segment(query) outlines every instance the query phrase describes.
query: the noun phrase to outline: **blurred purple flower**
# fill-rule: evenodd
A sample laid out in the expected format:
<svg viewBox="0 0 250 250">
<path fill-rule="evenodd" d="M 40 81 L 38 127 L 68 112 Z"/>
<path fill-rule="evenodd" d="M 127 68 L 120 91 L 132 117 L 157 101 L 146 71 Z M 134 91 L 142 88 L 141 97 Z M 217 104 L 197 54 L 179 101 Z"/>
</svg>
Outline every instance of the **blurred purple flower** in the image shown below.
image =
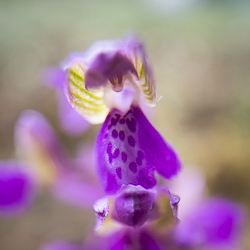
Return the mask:
<svg viewBox="0 0 250 250">
<path fill-rule="evenodd" d="M 245 218 L 246 214 L 243 205 L 218 197 L 206 198 L 205 193 L 205 180 L 201 173 L 197 170 L 185 170 L 177 179 L 175 184 L 170 188 L 182 196 L 182 201 L 179 207 L 179 217 L 181 221 L 174 229 L 176 243 L 180 248 L 201 249 L 207 250 L 222 249 L 232 250 L 241 249 L 241 245 Z"/>
<path fill-rule="evenodd" d="M 32 163 L 32 165 L 37 167 L 35 172 L 37 172 L 41 182 L 46 185 L 51 183 L 54 179 L 55 176 L 66 170 L 69 166 L 69 160 L 66 155 L 56 135 L 50 125 L 42 114 L 36 111 L 32 110 L 26 110 L 20 115 L 18 120 L 15 126 L 15 144 L 17 155 L 25 160 Z"/>
<path fill-rule="evenodd" d="M 35 174 L 30 170 L 30 166 L 25 163 L 18 162 L 13 160 L 7 161 L 0 161 L 0 216 L 12 216 L 17 215 L 28 210 L 33 203 L 37 192 L 37 186 Z"/>
<path fill-rule="evenodd" d="M 83 246 L 82 246 L 79 244 L 78 244 L 64 240 L 58 240 L 54 241 L 48 242 L 44 244 L 40 247 L 40 250 L 83 250 Z"/>
<path fill-rule="evenodd" d="M 210 199 L 203 199 L 200 203 L 196 205 L 188 217 L 184 218 L 180 224 L 176 227 L 175 232 L 176 240 L 178 245 L 185 247 L 190 247 L 193 249 L 228 249 L 241 249 L 240 238 L 242 236 L 242 232 L 244 221 L 244 210 L 242 206 L 238 204 L 232 202 L 221 198 L 212 198 Z"/>
<path fill-rule="evenodd" d="M 50 87 L 51 87 L 55 88 L 57 92 L 57 96 L 59 104 L 59 108 L 58 112 L 60 124 L 62 128 L 65 132 L 70 134 L 73 135 L 78 135 L 84 132 L 89 128 L 90 124 L 71 106 L 65 97 L 64 93 L 63 92 L 63 87 L 66 81 L 66 75 L 64 71 L 64 70 L 59 67 L 52 67 L 44 70 L 43 69 L 42 76 L 42 82 Z"/>
<path fill-rule="evenodd" d="M 131 229 L 125 227 L 107 236 L 93 236 L 89 239 L 83 243 L 83 249 L 94 250 L 102 249 L 105 250 L 162 250 L 168 248 L 163 248 L 161 244 L 155 235 L 145 229 Z"/>
<path fill-rule="evenodd" d="M 32 110 L 28 110 L 23 113 L 17 122 L 15 130 L 15 143 L 17 152 L 20 158 L 24 159 L 32 165 L 37 174 L 41 185 L 47 186 L 56 197 L 77 206 L 90 208 L 98 198 L 102 197 L 103 193 L 101 187 L 95 177 L 92 160 L 92 153 L 89 145 L 80 148 L 77 157 L 74 159 L 69 159 L 64 151 L 60 142 L 52 128 L 45 118 L 38 112 Z"/>
</svg>

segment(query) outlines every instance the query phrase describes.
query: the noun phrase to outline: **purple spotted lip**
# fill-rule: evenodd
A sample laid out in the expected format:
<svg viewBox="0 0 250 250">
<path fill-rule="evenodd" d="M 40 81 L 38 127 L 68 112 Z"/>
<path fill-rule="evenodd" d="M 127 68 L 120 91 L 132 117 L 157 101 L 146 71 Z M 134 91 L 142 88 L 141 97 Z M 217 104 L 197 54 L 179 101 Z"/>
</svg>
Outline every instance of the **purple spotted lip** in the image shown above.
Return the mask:
<svg viewBox="0 0 250 250">
<path fill-rule="evenodd" d="M 149 122 L 139 107 L 132 105 L 130 109 L 124 116 L 116 109 L 111 110 L 102 127 L 97 138 L 95 152 L 96 152 L 97 166 L 99 176 L 104 188 L 105 192 L 112 194 L 116 193 L 124 185 L 132 184 L 133 185 L 140 185 L 147 189 L 154 187 L 157 184 L 154 175 L 155 170 L 161 175 L 166 178 L 170 178 L 178 172 L 181 166 L 180 159 L 175 151 L 162 137 Z"/>
</svg>

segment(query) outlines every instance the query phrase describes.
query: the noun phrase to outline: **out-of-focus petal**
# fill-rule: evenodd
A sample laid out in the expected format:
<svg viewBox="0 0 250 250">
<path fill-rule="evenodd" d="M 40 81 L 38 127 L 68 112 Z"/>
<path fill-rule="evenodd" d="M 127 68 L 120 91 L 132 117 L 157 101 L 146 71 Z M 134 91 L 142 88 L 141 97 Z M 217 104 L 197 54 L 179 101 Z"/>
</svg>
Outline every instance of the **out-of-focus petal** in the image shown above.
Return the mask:
<svg viewBox="0 0 250 250">
<path fill-rule="evenodd" d="M 55 66 L 53 67 L 52 67 L 45 69 L 41 72 L 41 79 L 42 83 L 51 87 L 57 88 L 58 89 L 62 89 L 64 84 L 66 80 L 66 74 L 64 70 L 61 67 Z"/>
<path fill-rule="evenodd" d="M 59 115 L 59 119 L 62 129 L 67 133 L 73 135 L 78 135 L 84 132 L 90 127 L 90 123 L 81 115 L 70 105 L 63 92 L 62 91 L 58 91 L 57 96 L 58 94 L 59 104 L 59 109 L 58 113 Z"/>
<path fill-rule="evenodd" d="M 0 215 L 5 216 L 11 216 L 19 214 L 28 210 L 33 203 L 34 199 L 36 195 L 37 191 L 36 179 L 29 166 L 25 163 L 14 161 L 0 161 Z"/>
<path fill-rule="evenodd" d="M 68 203 L 79 207 L 86 208 L 90 209 L 96 201 L 97 200 L 101 198 L 104 194 L 100 186 L 94 182 L 92 182 L 84 180 L 79 176 L 68 173 L 56 179 L 51 188 L 51 190 L 56 197 Z"/>
<path fill-rule="evenodd" d="M 29 110 L 23 113 L 23 114 L 19 119 L 16 126 L 15 136 L 17 150 L 20 156 L 31 163 L 38 176 L 41 183 L 48 185 L 52 193 L 58 198 L 73 205 L 90 209 L 96 200 L 103 196 L 103 192 L 101 187 L 98 183 L 95 178 L 92 178 L 93 174 L 90 168 L 85 166 L 91 165 L 92 154 L 80 160 L 79 158 L 72 160 L 68 159 L 62 148 L 58 139 L 53 130 L 45 118 L 38 112 Z M 80 151 L 83 155 L 83 150 Z"/>
<path fill-rule="evenodd" d="M 16 124 L 15 131 L 15 142 L 16 150 L 20 158 L 25 160 L 29 162 L 32 166 L 36 167 L 37 174 L 41 182 L 45 184 L 50 184 L 55 178 L 58 173 L 65 171 L 68 167 L 68 160 L 64 152 L 56 135 L 51 127 L 45 118 L 38 112 L 31 110 L 27 110 L 20 116 Z"/>
<path fill-rule="evenodd" d="M 60 124 L 62 128 L 65 132 L 70 134 L 73 135 L 77 135 L 84 132 L 89 126 L 89 124 L 84 117 L 77 112 L 69 103 L 66 97 L 65 97 L 63 89 L 66 83 L 67 79 L 67 74 L 65 70 L 64 70 L 60 67 L 51 67 L 42 71 L 41 78 L 43 79 L 41 79 L 44 84 L 57 89 L 57 95 L 59 103 L 59 110 L 58 112 Z M 70 62 L 76 60 L 76 56 L 71 56 Z"/>
<path fill-rule="evenodd" d="M 156 241 L 152 236 L 153 235 L 151 235 L 145 231 L 142 231 L 139 237 L 140 247 L 141 250 L 162 250 L 164 249 L 160 246 L 159 242 Z"/>
<path fill-rule="evenodd" d="M 88 208 L 92 208 L 93 204 L 99 199 L 105 195 L 100 184 L 96 175 L 93 160 L 93 145 L 85 143 L 79 146 L 77 150 L 77 157 L 73 159 L 69 162 L 70 167 L 69 171 L 63 173 L 55 179 L 53 185 L 51 186 L 51 190 L 56 197 L 64 201 L 79 207 Z"/>
<path fill-rule="evenodd" d="M 139 230 L 131 230 L 123 228 L 123 229 L 119 231 L 114 234 L 109 236 L 109 240 L 107 245 L 106 243 L 106 248 L 103 249 L 107 250 L 163 250 L 158 241 L 149 233 L 142 229 L 143 230 L 137 229 Z"/>
<path fill-rule="evenodd" d="M 121 232 L 119 232 L 116 234 L 112 236 L 115 237 L 108 245 L 107 250 L 109 249 L 112 250 L 127 250 L 132 248 L 133 250 L 133 243 L 131 237 L 132 236 L 127 233 L 119 234 L 117 234 Z"/>
<path fill-rule="evenodd" d="M 146 222 L 149 217 L 156 197 L 156 192 L 148 191 L 140 187 L 129 186 L 124 188 L 115 198 L 114 202 L 116 211 L 120 222 L 121 222 L 129 226 L 138 227 L 142 226 Z"/>
<path fill-rule="evenodd" d="M 202 173 L 198 168 L 190 167 L 185 167 L 180 173 L 177 178 L 168 182 L 167 185 L 171 190 L 173 192 L 177 194 L 181 197 L 181 201 L 180 205 L 178 209 L 178 215 L 180 219 L 180 220 L 189 214 L 200 200 L 204 198 L 205 196 L 205 178 Z"/>
<path fill-rule="evenodd" d="M 224 199 L 220 198 L 213 198 L 204 200 L 197 204 L 189 215 L 182 219 L 181 223 L 175 228 L 175 234 L 176 240 L 179 245 L 186 246 L 193 248 L 197 247 L 207 249 L 241 249 L 240 241 L 244 224 L 245 218 L 245 212 L 244 208 L 240 205 Z"/>
<path fill-rule="evenodd" d="M 94 162 L 94 147 L 92 143 L 83 143 L 78 146 L 76 154 L 76 158 L 73 159 L 75 167 L 86 177 L 86 180 L 93 182 L 99 183 L 98 178 L 96 175 L 96 172 Z"/>
<path fill-rule="evenodd" d="M 175 151 L 161 136 L 149 122 L 139 107 L 132 106 L 130 110 L 123 116 L 118 110 L 113 109 L 107 117 L 98 135 L 95 148 L 98 173 L 104 189 L 108 193 L 115 193 L 120 189 L 122 185 L 126 185 L 130 184 L 135 185 L 140 185 L 146 189 L 154 187 L 156 183 L 154 175 L 155 170 L 161 175 L 166 178 L 170 178 L 178 173 L 181 166 L 181 163 L 179 157 Z"/>
<path fill-rule="evenodd" d="M 44 244 L 40 247 L 40 250 L 82 250 L 85 248 L 79 244 L 74 243 L 69 241 L 63 240 L 56 240 L 54 241 L 48 242 Z"/>
</svg>

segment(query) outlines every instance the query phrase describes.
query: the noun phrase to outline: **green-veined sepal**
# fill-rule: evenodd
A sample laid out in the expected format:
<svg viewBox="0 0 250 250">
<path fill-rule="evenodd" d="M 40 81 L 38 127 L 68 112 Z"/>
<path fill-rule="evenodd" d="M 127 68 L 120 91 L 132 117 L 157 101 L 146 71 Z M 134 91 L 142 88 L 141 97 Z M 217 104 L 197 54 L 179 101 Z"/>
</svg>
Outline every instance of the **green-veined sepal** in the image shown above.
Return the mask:
<svg viewBox="0 0 250 250">
<path fill-rule="evenodd" d="M 68 99 L 73 108 L 74 108 L 87 120 L 91 123 L 94 124 L 102 123 L 105 119 L 109 111 L 108 107 L 104 103 L 103 99 L 104 91 L 103 87 L 91 92 L 86 89 L 85 86 L 84 73 L 85 71 L 83 66 L 79 63 L 75 63 L 68 68 L 68 75 L 67 88 L 66 88 Z"/>
<path fill-rule="evenodd" d="M 156 104 L 156 90 L 154 81 L 153 77 L 148 60 L 146 57 L 137 53 L 134 53 L 134 64 L 138 74 L 139 79 L 139 83 L 141 88 L 143 92 L 144 97 L 147 103 L 151 106 L 155 106 Z"/>
</svg>

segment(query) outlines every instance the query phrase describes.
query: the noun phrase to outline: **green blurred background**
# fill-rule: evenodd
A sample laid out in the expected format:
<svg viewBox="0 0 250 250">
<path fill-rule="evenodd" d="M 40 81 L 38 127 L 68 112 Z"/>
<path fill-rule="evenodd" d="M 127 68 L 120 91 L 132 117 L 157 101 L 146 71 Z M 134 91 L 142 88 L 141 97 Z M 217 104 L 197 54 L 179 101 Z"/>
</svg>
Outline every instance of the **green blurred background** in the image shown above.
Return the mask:
<svg viewBox="0 0 250 250">
<path fill-rule="evenodd" d="M 74 157 L 74 149 L 82 140 L 91 141 L 98 130 L 98 126 L 90 128 L 87 134 L 73 138 L 62 133 L 57 118 L 57 103 L 54 91 L 42 85 L 39 79 L 40 72 L 45 67 L 56 65 L 71 51 L 85 50 L 96 39 L 120 37 L 126 32 L 133 31 L 143 38 L 154 69 L 158 95 L 163 97 L 156 107 L 155 125 L 164 136 L 173 143 L 180 153 L 186 167 L 193 165 L 198 166 L 206 175 L 210 195 L 217 194 L 243 203 L 250 208 L 250 139 L 250 3 L 244 1 L 140 0 L 121 1 L 117 0 L 97 1 L 75 0 L 71 1 L 55 0 L 26 1 L 0 0 L 0 155 L 0 159 L 8 159 L 15 158 L 13 138 L 14 125 L 21 111 L 27 109 L 35 109 L 41 111 L 53 125 L 70 155 Z M 0 250 L 30 250 L 37 249 L 43 241 L 57 238 L 63 238 L 81 241 L 94 223 L 93 211 L 86 211 L 66 205 L 51 198 L 46 191 L 42 191 L 39 196 L 35 205 L 29 212 L 22 216 L 9 219 L 0 219 Z M 245 250 L 250 249 L 249 238 L 245 237 Z M 250 233 L 248 227 L 246 235 Z"/>
</svg>

